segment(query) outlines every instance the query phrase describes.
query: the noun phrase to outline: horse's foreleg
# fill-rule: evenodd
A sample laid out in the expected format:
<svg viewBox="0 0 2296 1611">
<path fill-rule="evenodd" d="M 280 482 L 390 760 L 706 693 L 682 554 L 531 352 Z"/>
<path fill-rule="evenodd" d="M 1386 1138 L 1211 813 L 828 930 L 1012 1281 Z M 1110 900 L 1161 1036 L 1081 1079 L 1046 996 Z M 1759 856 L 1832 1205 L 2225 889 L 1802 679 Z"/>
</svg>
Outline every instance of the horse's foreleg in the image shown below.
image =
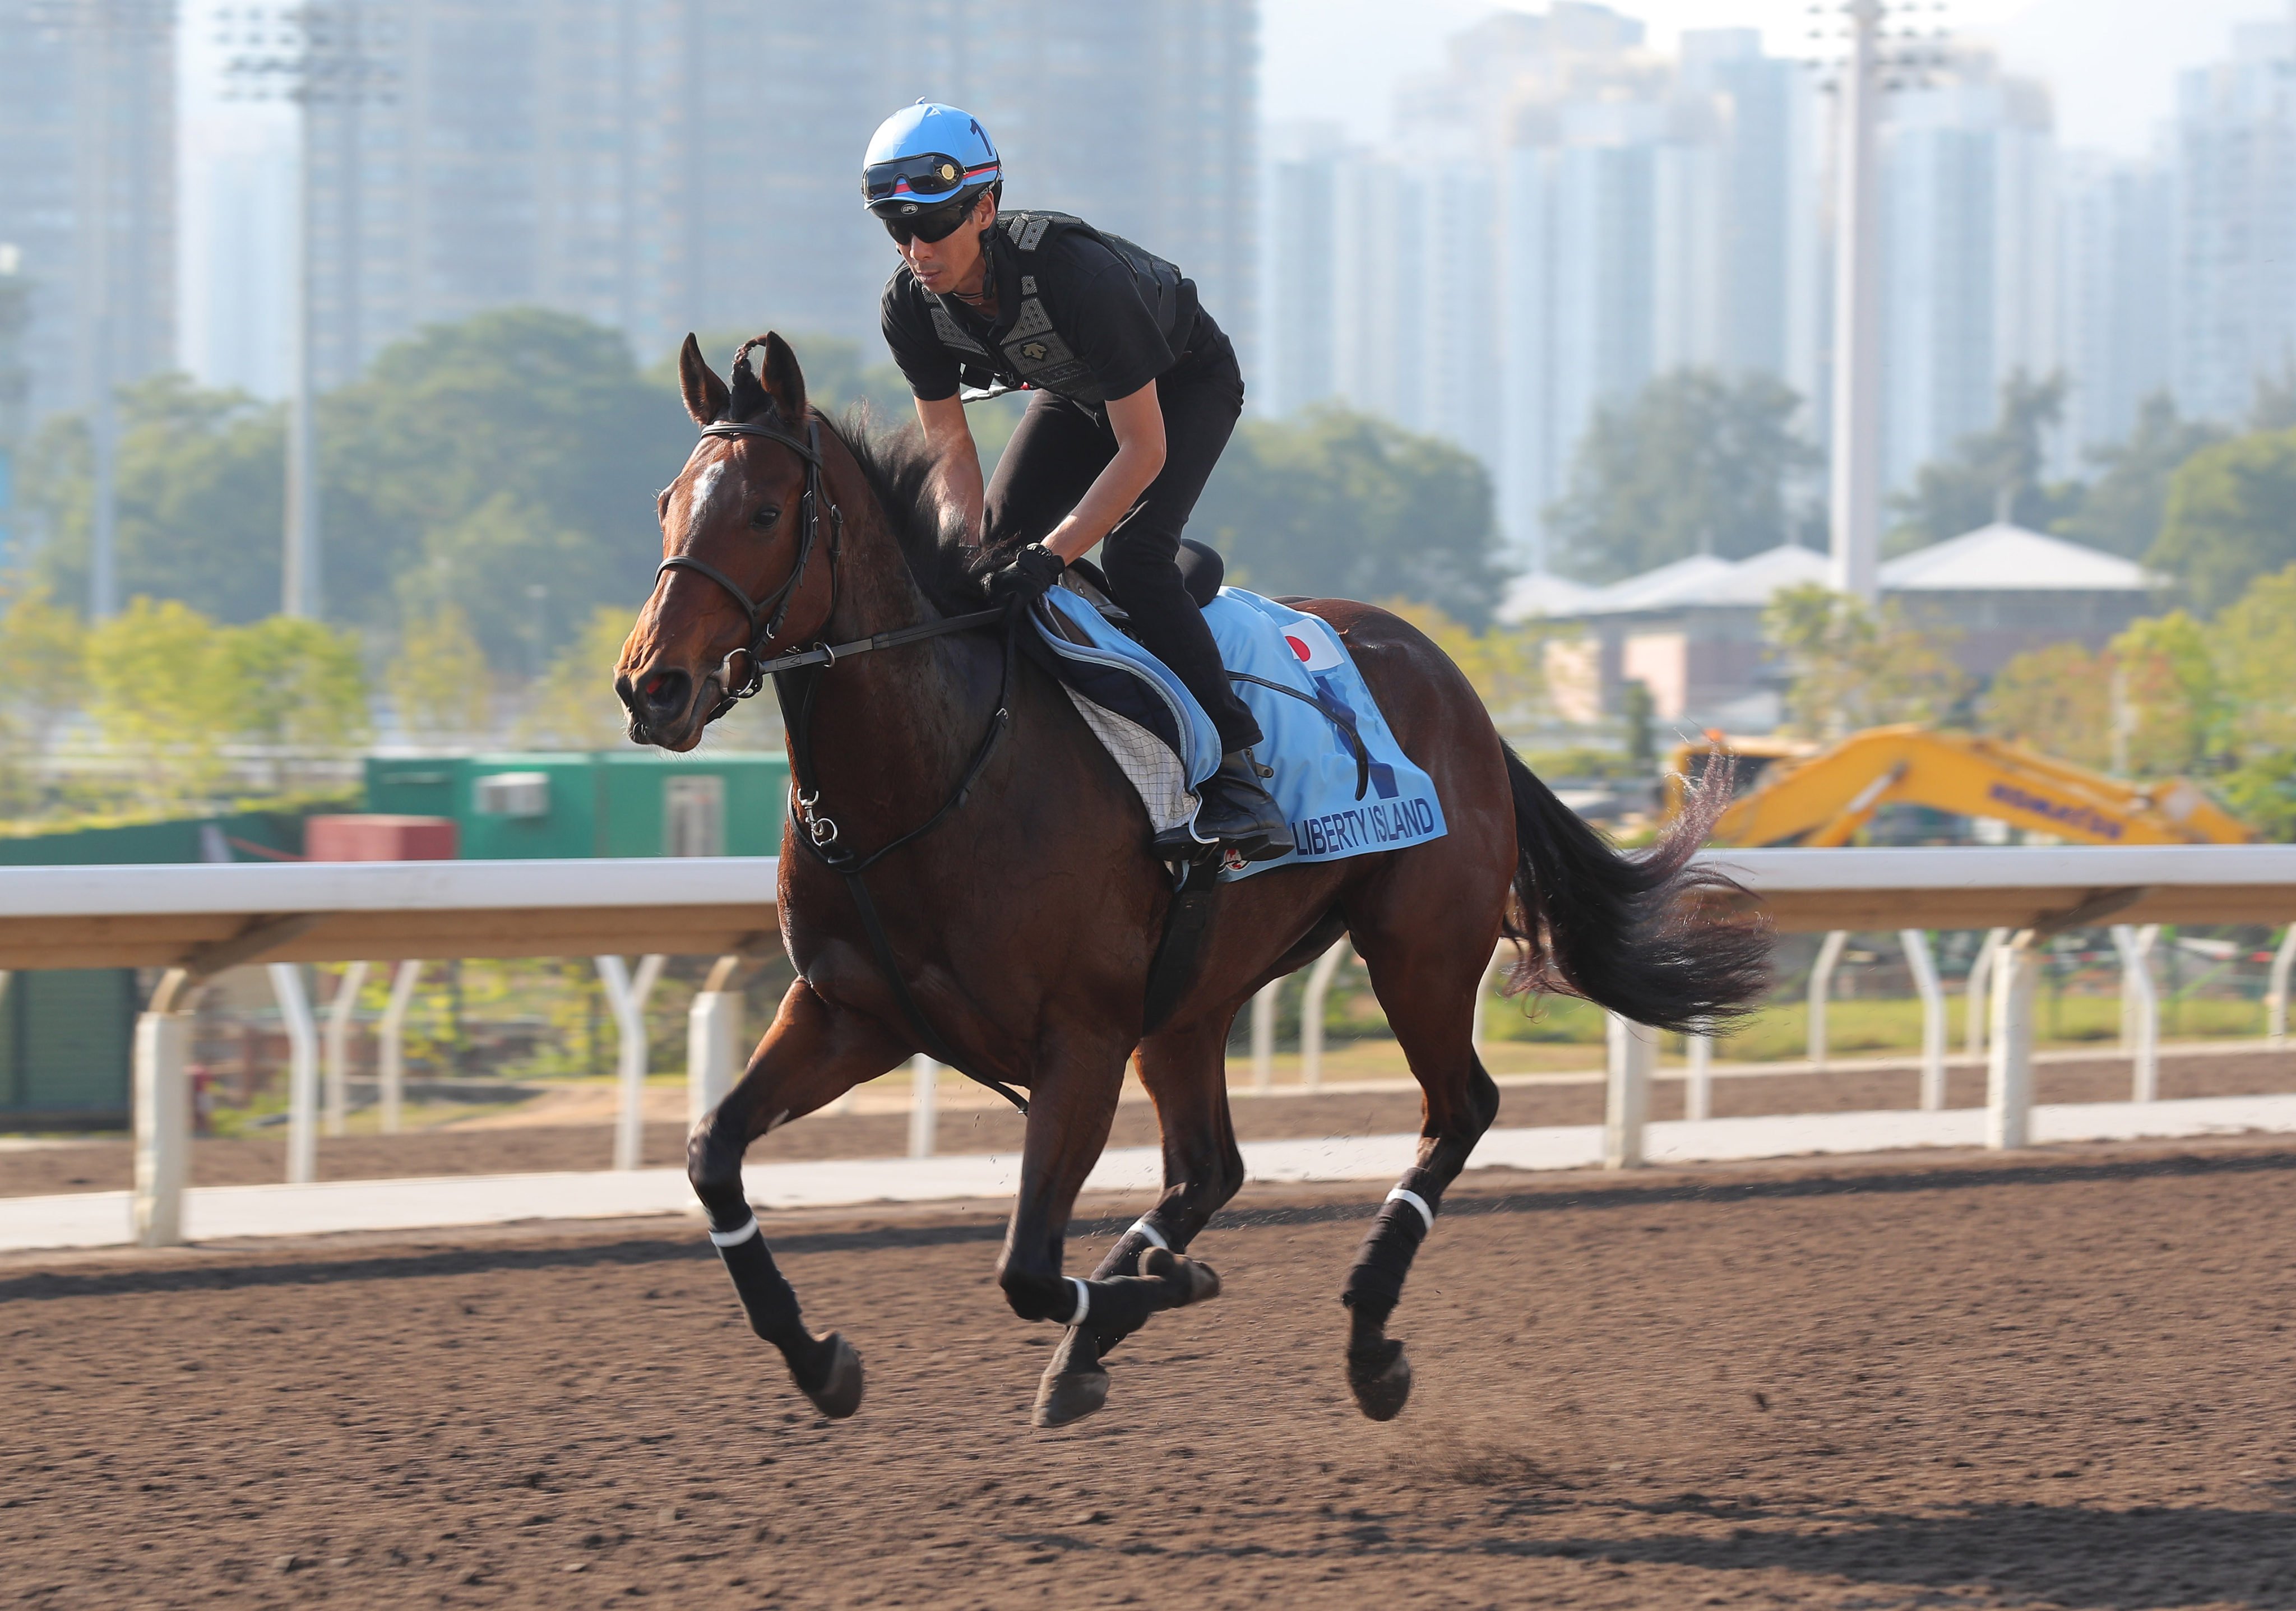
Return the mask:
<svg viewBox="0 0 2296 1611">
<path fill-rule="evenodd" d="M 1105 1144 L 1120 1087 L 1120 1061 L 1105 1073 L 1093 1070 L 1089 1060 L 1077 1059 L 1070 1069 L 1034 1087 L 1022 1155 L 1021 1180 L 998 1270 L 998 1281 L 1015 1313 L 1026 1319 L 1107 1328 L 1120 1336 L 1136 1330 L 1151 1313 L 1216 1295 L 1218 1280 L 1208 1268 L 1152 1245 L 1137 1275 L 1101 1275 L 1090 1279 L 1062 1275 L 1062 1242 L 1077 1195 Z M 1056 1426 L 1093 1411 L 1105 1393 L 1105 1374 L 1095 1372 L 1099 1396 L 1089 1402 L 1048 1402 L 1041 1391 L 1034 1417 L 1039 1426 Z M 1089 1398 L 1093 1383 L 1078 1385 Z"/>
<path fill-rule="evenodd" d="M 1155 1248 L 1182 1253 L 1214 1215 L 1240 1188 L 1244 1175 L 1225 1090 L 1225 1054 L 1229 1013 L 1206 1023 L 1160 1033 L 1141 1047 L 1137 1058 L 1142 1081 L 1156 1105 L 1162 1140 L 1165 1186 L 1158 1203 L 1119 1238 L 1095 1270 L 1095 1281 L 1137 1275 L 1143 1257 Z M 1039 1418 L 1070 1409 L 1066 1420 L 1100 1407 L 1108 1391 L 1102 1359 L 1129 1333 L 1108 1312 L 1096 1311 L 1085 1326 L 1070 1326 L 1046 1369 L 1038 1397 Z"/>
<path fill-rule="evenodd" d="M 749 1143 L 773 1128 L 827 1104 L 854 1086 L 895 1067 L 907 1050 L 869 1020 L 829 1007 L 801 978 L 792 987 L 740 1081 L 691 1131 L 687 1148 L 687 1176 L 709 1216 L 711 1241 L 718 1246 L 753 1330 L 781 1351 L 798 1385 L 824 1415 L 841 1418 L 857 1409 L 864 1383 L 858 1356 L 835 1332 L 816 1336 L 804 1326 L 795 1292 L 776 1266 L 742 1188 L 742 1163 Z"/>
</svg>

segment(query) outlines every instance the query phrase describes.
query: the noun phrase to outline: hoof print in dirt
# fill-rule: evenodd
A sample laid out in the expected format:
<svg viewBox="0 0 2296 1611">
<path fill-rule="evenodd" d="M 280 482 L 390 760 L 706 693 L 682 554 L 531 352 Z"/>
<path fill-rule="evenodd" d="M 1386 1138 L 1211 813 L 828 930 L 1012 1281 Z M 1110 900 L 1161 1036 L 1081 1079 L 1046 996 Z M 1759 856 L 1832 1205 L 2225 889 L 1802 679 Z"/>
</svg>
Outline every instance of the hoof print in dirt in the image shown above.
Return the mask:
<svg viewBox="0 0 2296 1611">
<path fill-rule="evenodd" d="M 1349 1386 L 1362 1412 L 1374 1421 L 1393 1420 L 1407 1404 L 1412 1385 L 1412 1370 L 1400 1341 L 1386 1340 L 1360 1354 L 1351 1352 L 1347 1363 Z"/>
<path fill-rule="evenodd" d="M 1105 1369 L 1095 1369 L 1047 1373 L 1041 1380 L 1030 1418 L 1034 1427 L 1047 1429 L 1068 1425 L 1094 1414 L 1104 1406 L 1110 1389 L 1110 1377 Z"/>
<path fill-rule="evenodd" d="M 857 1351 L 838 1333 L 832 1332 L 817 1339 L 827 1353 L 825 1367 L 811 1384 L 792 1371 L 793 1379 L 821 1414 L 834 1420 L 853 1416 L 862 1401 L 865 1375 Z"/>
</svg>

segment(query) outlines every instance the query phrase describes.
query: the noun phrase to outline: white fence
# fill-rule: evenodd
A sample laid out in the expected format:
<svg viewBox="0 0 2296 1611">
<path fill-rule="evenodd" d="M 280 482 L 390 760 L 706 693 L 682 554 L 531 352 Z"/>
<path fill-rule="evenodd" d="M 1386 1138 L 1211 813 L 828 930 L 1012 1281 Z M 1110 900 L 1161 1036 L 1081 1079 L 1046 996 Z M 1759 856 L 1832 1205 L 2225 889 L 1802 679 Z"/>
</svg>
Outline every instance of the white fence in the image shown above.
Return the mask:
<svg viewBox="0 0 2296 1611">
<path fill-rule="evenodd" d="M 720 958 L 691 1010 L 688 1109 L 697 1116 L 722 1096 L 745 1059 L 735 975 L 744 959 L 777 948 L 776 864 L 769 859 L 0 868 L 0 968 L 145 965 L 166 970 L 136 1030 L 135 1234 L 148 1245 L 180 1240 L 191 1124 L 185 1068 L 192 993 L 217 971 L 258 961 L 268 964 L 291 1041 L 290 1181 L 310 1179 L 321 1110 L 320 1045 L 326 1044 L 325 1114 L 340 1128 L 347 1013 L 333 1010 L 322 1037 L 294 962 L 398 963 L 381 1032 L 382 1122 L 394 1128 L 404 1081 L 398 1039 L 422 962 L 444 958 L 594 955 L 620 1038 L 616 1167 L 636 1163 L 646 1059 L 643 1007 L 668 953 Z M 1741 879 L 1784 932 L 1900 931 L 1924 1010 L 1923 1108 L 1942 1106 L 1946 1018 L 1927 930 L 1991 930 L 1970 988 L 1988 993 L 1986 1140 L 1996 1147 L 2024 1147 L 2031 1137 L 2033 1005 L 2039 946 L 2053 933 L 2112 921 L 2131 986 L 2137 1099 L 2157 1095 L 2156 1013 L 2144 962 L 2160 922 L 2283 923 L 2296 916 L 2296 847 L 1733 851 L 1707 857 Z M 1603 1157 L 1613 1168 L 1642 1163 L 1658 1039 L 1640 1025 L 1611 1025 Z M 1324 998 L 1346 948 L 1341 941 L 1310 966 L 1302 1012 L 1303 1082 L 1319 1081 Z M 911 1154 L 931 1153 L 935 1071 L 921 1058 L 913 1073 Z M 1264 991 L 1251 1012 L 1255 1084 L 1269 1082 L 1274 997 Z M 1711 1046 L 1693 1038 L 1685 1107 L 1692 1121 L 1707 1114 Z M 2275 1039 L 2284 1042 L 2293 938 L 2277 953 L 2268 1015 Z M 1823 1007 L 1832 967 L 1821 965 L 1812 977 L 1813 1062 L 1823 1060 Z M 1829 940 L 1819 960 L 1839 959 L 1841 943 Z"/>
</svg>

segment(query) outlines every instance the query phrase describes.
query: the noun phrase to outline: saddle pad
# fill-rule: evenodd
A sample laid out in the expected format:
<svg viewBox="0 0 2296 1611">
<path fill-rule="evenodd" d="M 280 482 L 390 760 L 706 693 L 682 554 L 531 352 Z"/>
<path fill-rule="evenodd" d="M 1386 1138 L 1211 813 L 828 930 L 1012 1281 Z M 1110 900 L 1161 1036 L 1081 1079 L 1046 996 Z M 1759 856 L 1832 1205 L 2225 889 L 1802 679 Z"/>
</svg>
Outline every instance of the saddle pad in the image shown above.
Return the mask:
<svg viewBox="0 0 2296 1611">
<path fill-rule="evenodd" d="M 1299 847 L 1290 857 L 1226 870 L 1228 880 L 1296 861 L 1326 861 L 1426 842 L 1447 831 L 1431 780 L 1402 752 L 1336 633 L 1322 621 L 1242 589 L 1224 588 L 1203 612 L 1227 668 L 1293 691 L 1289 695 L 1244 680 L 1235 686 L 1266 736 L 1257 758 L 1275 772 L 1267 784 L 1292 825 Z M 1192 694 L 1163 663 L 1101 616 L 1091 602 L 1065 588 L 1054 588 L 1031 613 L 1049 666 L 1138 792 L 1157 832 L 1193 820 L 1198 803 L 1193 790 L 1219 765 L 1218 732 Z M 1324 709 L 1351 721 L 1369 759 L 1366 768 L 1351 736 Z"/>
</svg>

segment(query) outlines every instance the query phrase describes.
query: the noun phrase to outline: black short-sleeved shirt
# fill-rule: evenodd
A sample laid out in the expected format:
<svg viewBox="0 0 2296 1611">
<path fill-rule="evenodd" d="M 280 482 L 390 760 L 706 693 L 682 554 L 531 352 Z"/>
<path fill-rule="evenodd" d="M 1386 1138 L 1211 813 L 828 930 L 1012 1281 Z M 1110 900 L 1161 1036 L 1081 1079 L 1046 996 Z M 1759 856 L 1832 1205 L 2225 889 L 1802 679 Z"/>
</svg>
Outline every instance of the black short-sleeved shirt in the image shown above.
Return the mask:
<svg viewBox="0 0 2296 1611">
<path fill-rule="evenodd" d="M 1103 399 L 1121 399 L 1177 366 L 1233 352 L 1226 336 L 1199 306 L 1193 281 L 1181 279 L 1167 331 L 1142 296 L 1132 267 L 1114 251 L 1083 231 L 1072 229 L 1054 234 L 1027 256 L 1026 266 L 1053 325 L 1092 375 Z M 1021 303 L 1022 255 L 1000 222 L 986 237 L 998 293 L 998 316 L 993 325 L 956 298 L 926 292 L 904 262 L 888 282 L 881 303 L 882 328 L 892 357 L 919 399 L 937 400 L 955 395 L 963 384 L 1019 383 L 1001 351 Z M 987 352 L 984 357 L 955 352 L 939 338 L 932 315 L 936 305 Z"/>
</svg>

